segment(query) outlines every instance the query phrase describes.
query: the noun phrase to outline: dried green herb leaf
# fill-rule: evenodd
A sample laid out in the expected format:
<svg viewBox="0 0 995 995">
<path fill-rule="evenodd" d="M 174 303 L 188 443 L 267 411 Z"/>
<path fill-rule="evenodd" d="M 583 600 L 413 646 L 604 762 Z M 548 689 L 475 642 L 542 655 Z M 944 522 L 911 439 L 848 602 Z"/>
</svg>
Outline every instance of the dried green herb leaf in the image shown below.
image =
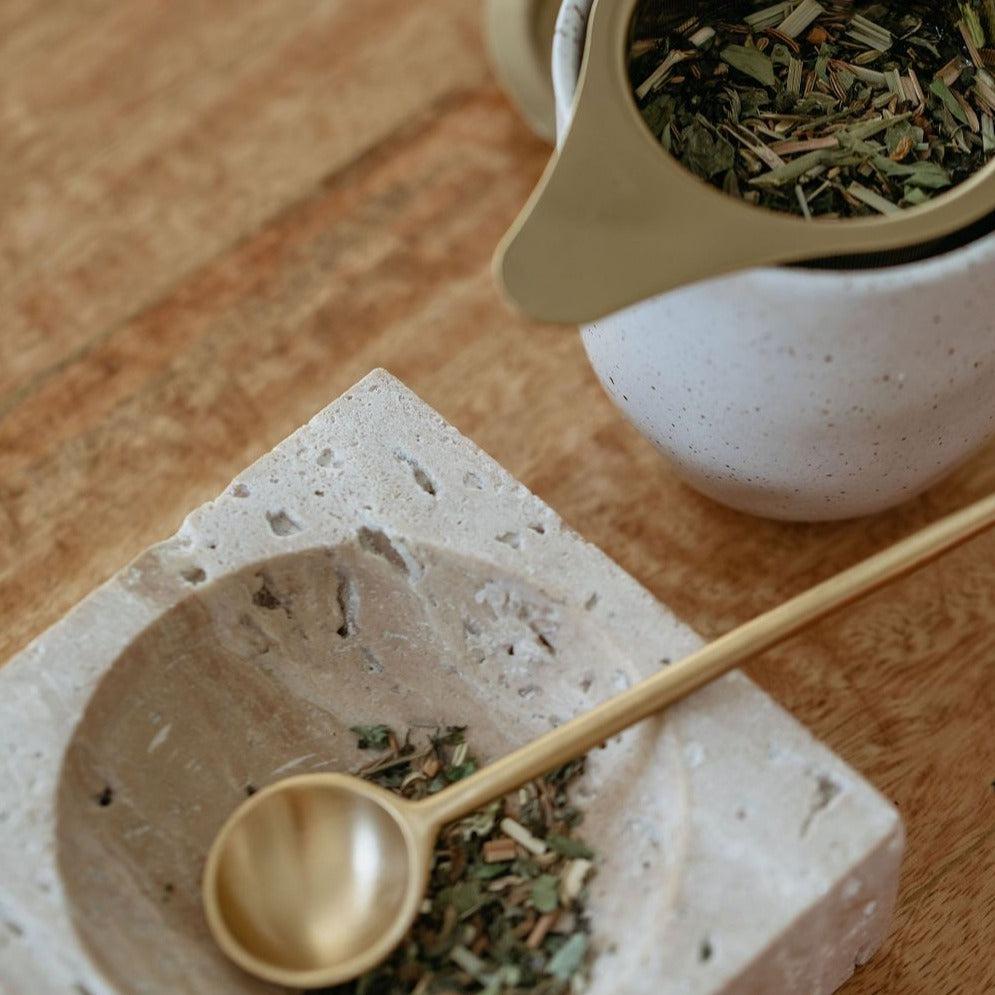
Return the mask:
<svg viewBox="0 0 995 995">
<path fill-rule="evenodd" d="M 930 82 L 930 87 L 931 92 L 938 96 L 952 116 L 964 125 L 968 124 L 967 116 L 965 112 L 949 87 L 941 79 L 935 79 Z"/>
<path fill-rule="evenodd" d="M 483 897 L 482 885 L 479 879 L 474 879 L 459 883 L 440 893 L 440 900 L 445 904 L 452 905 L 456 910 L 457 914 L 461 917 L 479 905 Z"/>
<path fill-rule="evenodd" d="M 674 120 L 676 109 L 676 101 L 672 95 L 664 93 L 642 108 L 641 112 L 644 119 L 651 132 L 659 138 Z"/>
<path fill-rule="evenodd" d="M 729 45 L 721 51 L 721 59 L 740 72 L 752 78 L 766 86 L 775 87 L 777 83 L 772 62 L 770 58 L 755 48 L 750 48 L 740 45 Z"/>
<path fill-rule="evenodd" d="M 739 96 L 741 103 L 741 117 L 746 118 L 752 118 L 757 116 L 760 112 L 762 108 L 770 104 L 770 95 L 762 89 L 750 88 L 739 90 Z"/>
<path fill-rule="evenodd" d="M 987 36 L 989 44 L 995 44 L 995 0 L 982 0 L 982 5 L 985 16 L 985 21 Z"/>
<path fill-rule="evenodd" d="M 593 859 L 595 852 L 582 841 L 572 837 L 568 837 L 557 834 L 551 834 L 546 837 L 546 842 L 552 850 L 568 858 L 578 858 Z"/>
<path fill-rule="evenodd" d="M 909 164 L 899 163 L 882 156 L 876 156 L 873 161 L 875 167 L 887 175 L 905 179 L 912 185 L 927 189 L 942 189 L 949 186 L 951 181 L 948 173 L 938 164 L 923 161 Z"/>
<path fill-rule="evenodd" d="M 715 136 L 709 127 L 696 120 L 684 131 L 682 138 L 684 147 L 681 159 L 687 168 L 703 178 L 708 179 L 731 168 L 735 160 L 735 152 L 731 144 L 723 138 Z"/>
<path fill-rule="evenodd" d="M 548 913 L 554 911 L 559 905 L 558 893 L 559 879 L 549 874 L 543 874 L 533 881 L 531 891 L 531 901 L 534 907 L 541 913 Z"/>
<path fill-rule="evenodd" d="M 821 80 L 826 81 L 828 78 L 828 66 L 830 61 L 836 54 L 836 50 L 834 46 L 827 44 L 823 44 L 820 49 L 814 68 L 815 75 Z"/>
<path fill-rule="evenodd" d="M 486 984 L 490 979 L 490 973 L 484 961 L 462 945 L 455 945 L 450 952 L 450 959 L 477 981 Z"/>
<path fill-rule="evenodd" d="M 492 863 L 490 864 L 476 864 L 469 869 L 468 873 L 479 880 L 488 880 L 508 874 L 510 866 L 508 863 Z"/>
<path fill-rule="evenodd" d="M 569 980 L 580 968 L 586 955 L 588 944 L 588 939 L 586 935 L 578 933 L 570 937 L 552 958 L 547 966 L 547 973 L 561 980 Z"/>
<path fill-rule="evenodd" d="M 854 198 L 868 206 L 873 210 L 883 215 L 890 215 L 899 213 L 900 209 L 895 203 L 858 183 L 854 182 L 848 186 L 848 193 Z"/>
<path fill-rule="evenodd" d="M 924 130 L 905 120 L 889 127 L 885 134 L 885 142 L 888 153 L 892 155 L 904 140 L 910 139 L 914 145 L 919 145 L 924 140 Z"/>
<path fill-rule="evenodd" d="M 465 734 L 467 726 L 449 726 L 441 729 L 431 739 L 432 743 L 437 749 L 448 746 L 454 747 L 466 743 Z"/>
<path fill-rule="evenodd" d="M 445 773 L 446 780 L 452 783 L 463 779 L 471 775 L 477 771 L 477 763 L 471 759 L 459 765 L 448 767 Z"/>
<path fill-rule="evenodd" d="M 963 22 L 970 37 L 974 45 L 978 48 L 984 47 L 986 41 L 985 36 L 985 32 L 978 14 L 971 3 L 960 2 L 959 6 Z"/>
<path fill-rule="evenodd" d="M 498 820 L 501 809 L 500 803 L 495 803 L 465 818 L 458 823 L 458 829 L 463 839 L 468 840 L 474 837 L 486 837 L 492 832 Z"/>
<path fill-rule="evenodd" d="M 758 187 L 774 188 L 792 185 L 813 169 L 821 165 L 832 164 L 839 153 L 829 150 L 818 150 L 806 154 L 751 180 L 751 184 Z"/>
<path fill-rule="evenodd" d="M 664 129 L 660 137 L 661 144 L 668 152 L 672 152 L 673 146 L 672 124 L 668 123 Z"/>
<path fill-rule="evenodd" d="M 391 730 L 387 725 L 371 725 L 365 726 L 360 725 L 349 728 L 358 738 L 357 747 L 361 750 L 382 750 L 388 747 Z"/>
</svg>

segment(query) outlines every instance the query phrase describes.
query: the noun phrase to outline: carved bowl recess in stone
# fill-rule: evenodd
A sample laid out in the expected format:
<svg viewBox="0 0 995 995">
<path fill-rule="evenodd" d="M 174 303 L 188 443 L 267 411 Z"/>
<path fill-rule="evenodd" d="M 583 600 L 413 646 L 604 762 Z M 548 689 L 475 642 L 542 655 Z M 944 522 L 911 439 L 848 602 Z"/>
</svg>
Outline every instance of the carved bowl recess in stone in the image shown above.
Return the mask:
<svg viewBox="0 0 995 995">
<path fill-rule="evenodd" d="M 237 478 L 223 496 L 190 514 L 177 535 L 145 552 L 0 670 L 0 994 L 5 995 L 195 995 L 277 991 L 231 966 L 208 935 L 199 899 L 199 879 L 211 839 L 246 793 L 294 772 L 353 770 L 365 760 L 348 727 L 371 723 L 468 725 L 473 751 L 486 763 L 700 646 L 687 626 L 396 380 L 381 371 L 372 374 Z M 902 824 L 893 807 L 746 678 L 736 672 L 592 753 L 574 801 L 586 812 L 584 835 L 600 853 L 590 890 L 593 955 L 589 995 L 786 995 L 800 991 L 828 995 L 881 944 L 889 924 L 902 852 Z"/>
<path fill-rule="evenodd" d="M 383 721 L 402 729 L 412 723 L 470 725 L 473 746 L 486 756 L 497 756 L 587 703 L 596 683 L 626 682 L 633 676 L 624 656 L 585 612 L 567 611 L 557 599 L 483 563 L 424 547 L 401 555 L 385 535 L 366 531 L 355 545 L 311 550 L 258 564 L 198 589 L 135 639 L 99 684 L 70 743 L 59 782 L 57 809 L 58 862 L 75 926 L 91 957 L 117 988 L 128 991 L 138 963 L 157 991 L 223 992 L 270 990 L 227 965 L 206 933 L 199 903 L 199 878 L 207 848 L 224 819 L 247 792 L 293 772 L 353 769 L 361 758 L 348 726 Z M 646 749 L 634 760 L 601 764 L 607 779 L 618 786 L 612 806 L 592 806 L 588 833 L 603 846 L 623 832 L 625 794 L 647 777 L 646 765 L 657 766 L 656 782 L 669 760 L 661 742 L 645 731 Z M 659 865 L 661 892 L 644 912 L 655 918 L 665 912 L 666 874 Z M 684 803 L 678 789 L 667 805 L 676 827 Z"/>
</svg>

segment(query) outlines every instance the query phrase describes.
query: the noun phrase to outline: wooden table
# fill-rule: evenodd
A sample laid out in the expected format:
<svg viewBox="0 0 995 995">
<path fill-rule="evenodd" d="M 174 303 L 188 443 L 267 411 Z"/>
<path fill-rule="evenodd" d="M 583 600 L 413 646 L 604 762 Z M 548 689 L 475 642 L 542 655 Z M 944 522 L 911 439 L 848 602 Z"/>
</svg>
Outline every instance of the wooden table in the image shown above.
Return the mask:
<svg viewBox="0 0 995 995">
<path fill-rule="evenodd" d="M 475 0 L 49 0 L 0 0 L 0 659 L 6 659 L 142 548 L 174 531 L 187 510 L 214 496 L 235 474 L 375 365 L 392 370 L 708 637 L 721 632 L 938 516 L 995 489 L 995 450 L 923 498 L 878 519 L 831 526 L 788 526 L 761 522 L 721 509 L 685 487 L 602 395 L 573 331 L 527 323 L 500 304 L 487 270 L 491 248 L 528 193 L 549 154 L 501 97 L 484 62 Z M 995 989 L 995 541 L 988 537 L 751 667 L 753 675 L 817 734 L 900 805 L 911 835 L 897 928 L 888 948 L 845 989 L 847 994 L 977 995 Z"/>
</svg>

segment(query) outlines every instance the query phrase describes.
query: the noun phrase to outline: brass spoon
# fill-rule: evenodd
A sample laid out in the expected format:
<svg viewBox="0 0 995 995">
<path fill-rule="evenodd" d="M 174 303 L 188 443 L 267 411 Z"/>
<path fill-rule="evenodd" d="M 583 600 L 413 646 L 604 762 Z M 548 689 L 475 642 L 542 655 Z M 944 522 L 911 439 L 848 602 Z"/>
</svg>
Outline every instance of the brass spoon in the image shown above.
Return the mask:
<svg viewBox="0 0 995 995">
<path fill-rule="evenodd" d="M 332 986 L 354 978 L 387 958 L 415 920 L 427 885 L 435 840 L 441 828 L 591 749 L 745 661 L 995 525 L 995 496 L 991 496 L 878 554 L 747 623 L 591 711 L 576 718 L 430 798 L 413 803 L 354 776 L 324 773 L 291 777 L 271 785 L 243 803 L 222 827 L 208 855 L 202 889 L 208 924 L 221 949 L 248 973 L 292 989 Z"/>
<path fill-rule="evenodd" d="M 587 40 L 571 125 L 527 205 L 502 241 L 495 255 L 495 275 L 510 300 L 533 318 L 568 323 L 586 323 L 647 298 L 700 280 L 751 267 L 912 249 L 961 230 L 995 209 L 995 163 L 990 163 L 965 182 L 920 206 L 873 218 L 810 221 L 750 205 L 705 184 L 664 151 L 643 121 L 631 91 L 627 63 L 630 21 L 639 0 L 596 0 L 589 18 Z M 723 7 L 722 0 L 672 0 L 675 20 Z"/>
</svg>

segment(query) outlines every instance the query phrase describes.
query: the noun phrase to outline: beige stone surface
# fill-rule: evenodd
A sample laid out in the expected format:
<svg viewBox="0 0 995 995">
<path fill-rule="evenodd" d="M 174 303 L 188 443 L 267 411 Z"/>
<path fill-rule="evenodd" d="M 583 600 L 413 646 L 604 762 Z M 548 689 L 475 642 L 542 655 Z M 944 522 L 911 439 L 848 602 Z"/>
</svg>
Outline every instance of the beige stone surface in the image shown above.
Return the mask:
<svg viewBox="0 0 995 995">
<path fill-rule="evenodd" d="M 699 638 L 602 554 L 561 524 L 559 517 L 389 375 L 376 371 L 235 480 L 222 496 L 190 515 L 176 536 L 144 553 L 0 671 L 0 988 L 5 994 L 272 991 L 229 966 L 208 938 L 196 897 L 201 863 L 213 834 L 249 785 L 261 786 L 289 772 L 350 768 L 358 759 L 346 727 L 360 721 L 468 723 L 480 754 L 496 756 L 696 648 Z M 677 995 L 829 993 L 877 948 L 889 925 L 902 849 L 902 825 L 894 808 L 743 676 L 734 673 L 593 755 L 577 801 L 588 811 L 588 834 L 603 856 L 591 890 L 595 950 L 590 992 Z"/>
</svg>

